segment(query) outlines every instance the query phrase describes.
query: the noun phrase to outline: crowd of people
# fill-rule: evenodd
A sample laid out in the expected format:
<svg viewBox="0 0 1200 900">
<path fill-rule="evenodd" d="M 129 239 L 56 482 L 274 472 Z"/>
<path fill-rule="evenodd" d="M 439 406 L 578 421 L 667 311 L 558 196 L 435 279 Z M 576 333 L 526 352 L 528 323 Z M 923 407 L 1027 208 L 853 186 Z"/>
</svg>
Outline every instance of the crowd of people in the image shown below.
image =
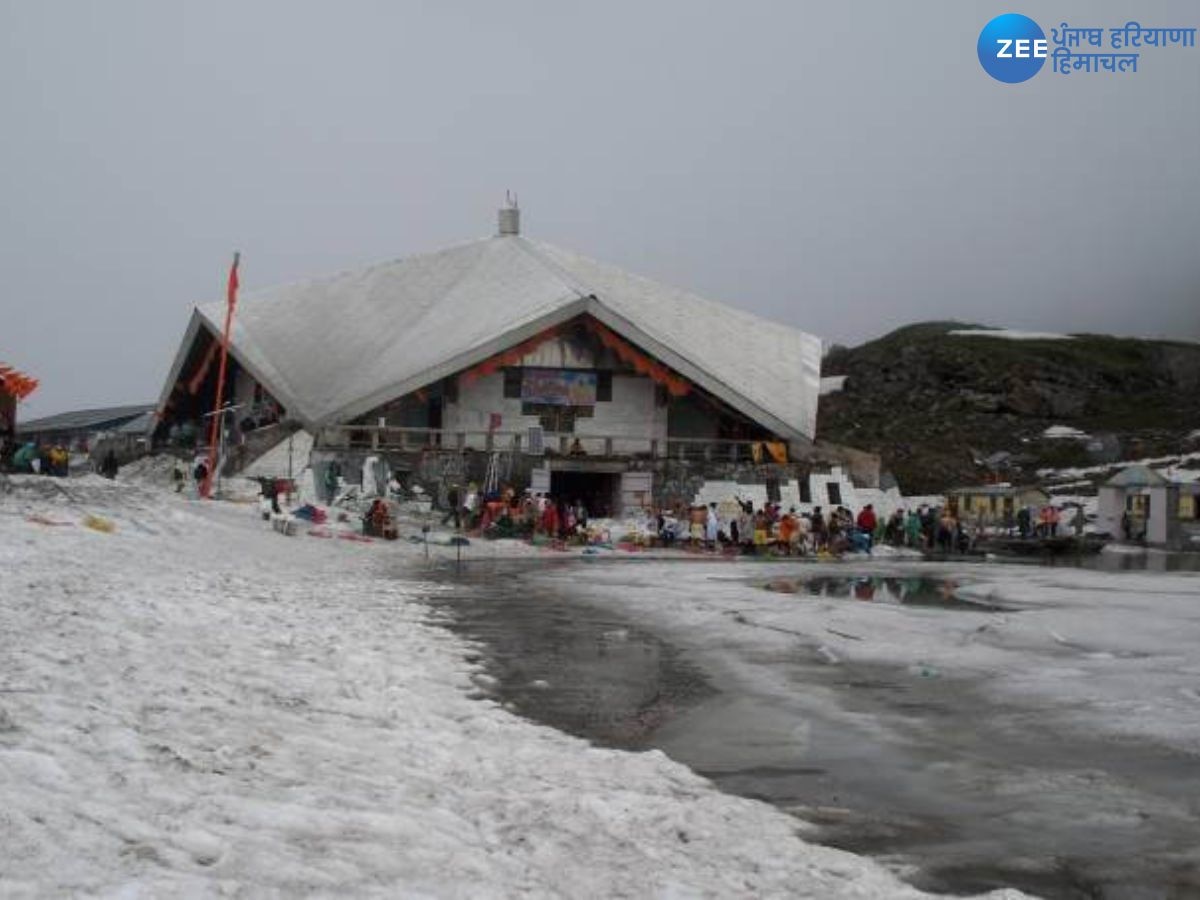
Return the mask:
<svg viewBox="0 0 1200 900">
<path fill-rule="evenodd" d="M 803 511 L 769 502 L 758 508 L 750 501 L 740 499 L 732 503 L 662 509 L 651 512 L 649 543 L 659 546 L 760 555 L 804 556 L 811 555 L 839 556 L 849 552 L 869 553 L 879 545 L 943 554 L 971 553 L 978 541 L 994 532 L 1031 539 L 1057 536 L 1064 512 L 1053 506 L 1020 509 L 997 528 L 990 528 L 981 520 L 970 521 L 949 504 L 941 506 L 924 504 L 912 509 L 901 508 L 881 517 L 870 503 L 856 513 L 841 505 L 826 510 L 819 506 Z M 590 539 L 588 507 L 580 500 L 527 491 L 520 495 L 509 485 L 486 497 L 475 483 L 448 487 L 441 524 L 486 535 L 569 541 Z M 1077 531 L 1082 527 L 1082 510 L 1078 510 L 1071 523 Z"/>
<path fill-rule="evenodd" d="M 969 553 L 989 531 L 982 521 L 970 522 L 951 506 L 921 505 L 913 509 L 895 509 L 890 515 L 880 516 L 869 503 L 856 514 L 842 505 L 826 511 L 819 505 L 801 513 L 793 506 L 785 512 L 781 504 L 769 502 L 756 510 L 752 502 L 738 499 L 732 511 L 726 503 L 657 512 L 657 540 L 664 546 L 686 545 L 694 548 L 735 550 L 748 554 L 771 554 L 789 556 L 820 555 L 839 556 L 847 552 L 870 552 L 875 546 L 884 545 L 944 554 Z M 1063 512 L 1050 504 L 1041 509 L 1022 508 L 1003 525 L 1004 534 L 1026 538 L 1057 537 Z M 1075 529 L 1082 528 L 1082 510 L 1076 510 Z"/>
<path fill-rule="evenodd" d="M 28 441 L 13 448 L 9 446 L 2 451 L 3 458 L 12 472 L 41 474 L 62 477 L 68 476 L 70 453 L 65 446 L 58 444 L 44 446 L 36 442 Z"/>
<path fill-rule="evenodd" d="M 540 538 L 565 541 L 582 538 L 588 533 L 589 509 L 581 499 L 569 499 L 545 493 L 528 491 L 520 495 L 511 485 L 503 485 L 498 491 L 485 495 L 474 482 L 465 486 L 451 485 L 448 490 L 442 525 L 453 523 L 456 529 L 476 531 L 486 536 Z"/>
<path fill-rule="evenodd" d="M 26 441 L 22 443 L 5 443 L 0 448 L 0 470 L 10 471 L 15 473 L 38 474 L 57 477 L 67 477 L 70 473 L 71 450 L 63 443 L 43 444 L 36 441 Z M 117 460 L 111 450 L 97 461 L 93 460 L 93 466 L 98 473 L 113 478 L 117 470 Z"/>
<path fill-rule="evenodd" d="M 768 503 L 756 509 L 751 501 L 737 500 L 735 512 L 714 502 L 704 506 L 658 511 L 656 518 L 656 538 L 662 546 L 687 546 L 693 549 L 724 550 L 749 554 L 766 554 L 800 556 L 813 554 L 836 555 L 854 551 L 869 552 L 877 541 L 885 538 L 873 506 L 869 503 L 856 515 L 843 505 L 826 512 L 819 505 L 808 512 L 799 512 L 792 506 L 785 512 L 779 503 Z"/>
</svg>

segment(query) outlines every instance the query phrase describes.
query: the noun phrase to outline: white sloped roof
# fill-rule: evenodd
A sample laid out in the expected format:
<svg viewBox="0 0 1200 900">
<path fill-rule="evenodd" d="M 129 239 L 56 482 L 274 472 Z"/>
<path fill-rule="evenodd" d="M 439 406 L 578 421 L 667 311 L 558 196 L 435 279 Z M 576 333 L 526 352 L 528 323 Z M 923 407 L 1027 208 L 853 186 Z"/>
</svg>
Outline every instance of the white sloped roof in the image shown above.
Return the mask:
<svg viewBox="0 0 1200 900">
<path fill-rule="evenodd" d="M 821 342 L 817 337 L 513 234 L 481 240 L 348 273 L 245 294 L 239 299 L 231 341 L 233 354 L 298 418 L 311 427 L 348 421 L 389 400 L 461 370 L 546 328 L 586 311 L 700 385 L 783 436 L 813 438 L 820 378 Z M 224 303 L 199 306 L 197 316 L 216 334 L 223 328 Z"/>
</svg>

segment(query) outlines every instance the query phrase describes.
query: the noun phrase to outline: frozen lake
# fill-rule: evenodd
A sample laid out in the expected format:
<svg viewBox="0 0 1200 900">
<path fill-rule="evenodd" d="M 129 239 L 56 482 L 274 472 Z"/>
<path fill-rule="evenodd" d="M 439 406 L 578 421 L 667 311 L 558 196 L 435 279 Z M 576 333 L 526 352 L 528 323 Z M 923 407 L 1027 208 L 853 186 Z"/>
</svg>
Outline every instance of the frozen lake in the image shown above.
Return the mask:
<svg viewBox="0 0 1200 900">
<path fill-rule="evenodd" d="M 621 565 L 593 562 L 470 565 L 445 577 L 455 588 L 438 602 L 453 610 L 456 630 L 478 641 L 502 700 L 521 714 L 607 746 L 660 749 L 732 792 L 765 800 L 815 824 L 818 841 L 876 856 L 922 888 L 955 893 L 1010 885 L 1052 898 L 1194 897 L 1200 895 L 1200 648 L 1200 581 L 1193 575 L 1131 575 L 993 566 L 831 565 L 622 561 Z"/>
</svg>

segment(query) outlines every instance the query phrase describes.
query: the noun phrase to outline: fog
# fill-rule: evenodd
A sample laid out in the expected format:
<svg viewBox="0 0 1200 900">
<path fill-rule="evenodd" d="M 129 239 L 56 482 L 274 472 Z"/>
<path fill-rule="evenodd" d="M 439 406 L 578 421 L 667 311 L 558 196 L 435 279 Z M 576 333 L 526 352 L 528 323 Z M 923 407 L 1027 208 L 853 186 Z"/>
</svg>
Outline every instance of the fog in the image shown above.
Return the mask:
<svg viewBox="0 0 1200 900">
<path fill-rule="evenodd" d="M 156 399 L 193 304 L 221 298 L 230 256 L 241 250 L 243 291 L 386 260 L 490 234 L 506 189 L 519 194 L 524 233 L 848 344 L 869 339 L 909 321 L 946 318 L 1038 329 L 1200 338 L 1200 47 L 1145 49 L 1136 74 L 1041 74 L 1020 86 L 995 82 L 979 67 L 975 44 L 984 22 L 1008 8 L 959 3 L 494 3 L 308 2 L 38 4 L 0 1 L 0 180 L 1 359 L 42 380 L 20 416 Z M 1042 24 L 1200 26 L 1195 3 L 1031 2 L 1020 10 Z"/>
</svg>

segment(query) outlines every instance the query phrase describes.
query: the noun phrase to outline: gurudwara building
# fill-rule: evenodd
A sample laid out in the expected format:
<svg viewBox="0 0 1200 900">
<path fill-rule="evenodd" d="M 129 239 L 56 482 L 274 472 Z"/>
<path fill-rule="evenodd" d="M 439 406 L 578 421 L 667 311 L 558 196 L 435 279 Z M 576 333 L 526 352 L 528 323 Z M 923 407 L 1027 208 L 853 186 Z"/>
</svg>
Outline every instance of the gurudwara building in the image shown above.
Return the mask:
<svg viewBox="0 0 1200 900">
<path fill-rule="evenodd" d="M 871 488 L 878 477 L 878 461 L 866 454 L 814 443 L 822 352 L 819 338 L 522 236 L 516 207 L 501 209 L 498 233 L 493 237 L 356 271 L 246 294 L 239 302 L 231 334 L 229 379 L 237 453 L 230 455 L 233 468 L 298 428 L 313 434 L 312 464 L 316 477 L 334 460 L 348 476 L 372 455 L 405 480 L 435 494 L 453 483 L 503 484 L 582 499 L 598 514 L 690 500 L 707 481 L 764 485 L 769 496 L 805 479 L 812 468 L 840 464 Z M 203 417 L 213 406 L 224 303 L 195 308 L 160 397 L 156 441 L 203 434 Z"/>
</svg>

